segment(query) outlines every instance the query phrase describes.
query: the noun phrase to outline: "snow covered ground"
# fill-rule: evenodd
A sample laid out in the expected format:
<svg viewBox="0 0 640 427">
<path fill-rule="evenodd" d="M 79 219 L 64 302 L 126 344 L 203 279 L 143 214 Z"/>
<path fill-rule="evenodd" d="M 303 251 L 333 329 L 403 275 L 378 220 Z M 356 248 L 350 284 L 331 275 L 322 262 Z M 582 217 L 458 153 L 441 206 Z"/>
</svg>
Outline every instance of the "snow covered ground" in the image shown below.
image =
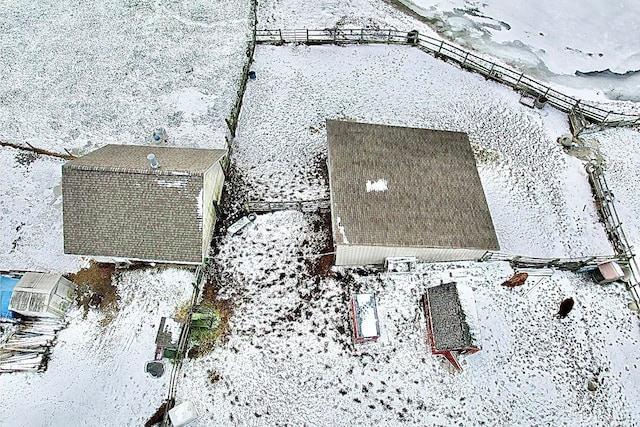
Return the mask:
<svg viewBox="0 0 640 427">
<path fill-rule="evenodd" d="M 0 69 L 4 70 L 0 84 L 0 141 L 33 146 L 61 153 L 66 149 L 74 153 L 83 154 L 108 143 L 129 144 L 150 144 L 153 130 L 160 125 L 167 130 L 170 145 L 210 148 L 224 148 L 227 129 L 225 120 L 234 104 L 250 32 L 249 2 L 221 2 L 193 1 L 186 3 L 142 1 L 107 2 L 95 1 L 81 2 L 68 0 L 63 2 L 13 2 L 0 5 L 3 33 L 0 49 Z M 8 148 L 0 147 L 2 182 L 0 189 L 0 268 L 72 272 L 78 269 L 83 260 L 62 254 L 62 207 L 60 181 L 62 160 L 45 157 L 35 158 Z"/>
<path fill-rule="evenodd" d="M 452 425 L 557 425 L 565 422 L 571 425 L 632 425 L 640 420 L 637 404 L 638 357 L 635 351 L 640 333 L 636 316 L 625 307 L 626 291 L 621 286 L 601 287 L 570 274 L 556 273 L 550 278 L 533 278 L 522 288 L 508 290 L 498 284 L 513 273 L 506 263 L 422 265 L 416 274 L 371 274 L 339 271 L 335 278 L 312 277 L 298 256 L 313 253 L 313 244 L 300 246 L 300 240 L 314 234 L 306 229 L 311 219 L 295 212 L 261 216 L 243 238 L 234 238 L 221 246 L 220 262 L 227 266 L 227 276 L 220 293 L 234 298 L 236 304 L 230 341 L 206 358 L 186 361 L 177 399 L 191 399 L 200 410 L 201 418 L 197 425 Z M 429 353 L 419 301 L 426 287 L 453 279 L 475 288 L 483 351 L 465 359 L 463 373 L 452 375 Z M 351 339 L 348 298 L 353 292 L 376 292 L 383 338 L 376 344 L 354 345 Z M 560 300 L 571 295 L 579 302 L 570 317 L 562 321 L 553 318 Z M 587 391 L 588 380 L 598 384 L 598 392 Z M 202 372 L 215 372 L 214 382 Z"/>
<path fill-rule="evenodd" d="M 635 383 L 640 379 L 635 348 L 640 337 L 636 316 L 625 307 L 629 297 L 622 286 L 598 287 L 586 278 L 567 273 L 533 278 L 522 288 L 510 291 L 498 285 L 514 272 L 504 263 L 423 265 L 415 275 L 391 275 L 339 270 L 333 278 L 316 277 L 308 261 L 321 250 L 327 231 L 319 226 L 320 218 L 293 212 L 261 215 L 243 235 L 222 239 L 215 260 L 224 270 L 219 293 L 236 301 L 230 341 L 205 359 L 186 361 L 178 399 L 192 399 L 201 410 L 200 425 L 396 425 L 448 425 L 460 421 L 462 425 L 609 424 L 632 425 L 640 421 Z M 595 214 L 582 162 L 564 153 L 554 139 L 568 130 L 565 115 L 551 109 L 531 110 L 521 105 L 512 91 L 405 47 L 351 47 L 259 46 L 253 67 L 258 77 L 247 87 L 232 159 L 248 197 L 266 200 L 302 200 L 326 196 L 326 181 L 318 166 L 324 159 L 325 117 L 468 131 L 479 162 L 480 173 L 503 250 L 538 256 L 564 256 L 612 252 Z M 425 288 L 449 280 L 459 280 L 475 288 L 484 350 L 466 359 L 464 373 L 452 377 L 428 351 L 418 302 Z M 383 336 L 379 344 L 355 346 L 351 341 L 348 299 L 353 292 L 377 292 Z M 579 301 L 569 320 L 559 321 L 553 317 L 561 300 L 569 296 Z M 587 391 L 588 380 L 597 384 L 598 392 Z M 216 372 L 203 378 L 202 372 Z"/>
<path fill-rule="evenodd" d="M 48 157 L 36 156 L 31 153 L 3 147 L 0 151 L 0 169 L 2 174 L 0 190 L 0 265 L 2 270 L 28 270 L 62 272 L 76 272 L 83 262 L 80 257 L 63 254 L 63 247 L 61 181 L 61 171 L 64 160 Z"/>
<path fill-rule="evenodd" d="M 622 0 L 611 3 L 598 0 L 545 0 L 527 3 L 499 0 L 476 1 L 472 0 L 399 0 L 426 18 L 443 36 L 482 52 L 489 53 L 524 71 L 562 85 L 614 99 L 640 101 L 640 51 L 636 42 L 640 9 L 634 0 Z M 584 75 L 591 72 L 602 72 Z"/>
<path fill-rule="evenodd" d="M 177 306 L 190 300 L 194 275 L 191 271 L 172 269 L 152 269 L 120 273 L 115 282 L 120 298 L 118 315 L 105 326 L 101 326 L 104 315 L 91 311 L 84 320 L 82 310 L 74 309 L 69 315 L 70 324 L 60 332 L 45 373 L 10 374 L 0 375 L 0 387 L 3 403 L 0 407 L 0 417 L 2 426 L 51 426 L 142 425 L 155 411 L 166 396 L 170 374 L 166 374 L 159 379 L 153 379 L 144 372 L 145 363 L 154 358 L 156 333 L 161 316 L 172 316 Z M 170 372 L 171 364 L 167 362 L 166 369 Z"/>
<path fill-rule="evenodd" d="M 436 34 L 429 26 L 416 20 L 389 4 L 389 2 L 378 0 L 362 0 L 347 2 L 336 0 L 323 0 L 310 2 L 305 0 L 264 0 L 259 2 L 258 13 L 258 29 L 310 29 L 333 28 L 394 28 L 400 30 L 411 29 L 415 28 L 426 34 Z"/>
<path fill-rule="evenodd" d="M 638 152 L 636 146 L 640 140 L 640 131 L 632 129 L 623 129 L 621 130 L 609 130 L 590 135 L 588 138 L 595 140 L 606 161 L 606 176 L 608 184 L 614 194 L 616 207 L 628 239 L 635 248 L 635 252 L 638 253 L 640 246 L 640 197 L 638 186 L 640 182 L 640 158 L 632 153 Z"/>
<path fill-rule="evenodd" d="M 566 116 L 554 109 L 533 110 L 521 105 L 517 94 L 476 74 L 465 72 L 410 47 L 363 46 L 355 47 L 281 47 L 259 46 L 255 55 L 254 69 L 258 78 L 250 83 L 246 92 L 233 157 L 249 192 L 248 197 L 260 200 L 300 200 L 328 197 L 328 186 L 319 170 L 326 160 L 325 119 L 347 119 L 367 122 L 468 132 L 474 149 L 500 244 L 504 252 L 541 257 L 565 257 L 612 253 L 590 198 L 590 189 L 582 163 L 564 153 L 556 138 L 569 131 Z"/>
<path fill-rule="evenodd" d="M 185 361 L 176 400 L 192 399 L 202 415 L 196 425 L 562 425 L 636 425 L 640 423 L 639 321 L 627 307 L 628 296 L 622 285 L 596 286 L 587 278 L 564 272 L 533 279 L 513 291 L 498 285 L 514 272 L 506 263 L 467 263 L 422 265 L 410 276 L 339 270 L 328 276 L 315 275 L 317 254 L 327 251 L 328 225 L 321 215 L 281 212 L 259 216 L 240 236 L 220 237 L 214 261 L 221 270 L 218 295 L 234 300 L 230 339 L 205 358 Z M 468 131 L 503 251 L 536 256 L 571 256 L 612 253 L 596 215 L 582 162 L 565 154 L 555 140 L 569 129 L 565 115 L 550 108 L 531 110 L 520 105 L 515 92 L 407 47 L 366 46 L 350 47 L 258 46 L 254 63 L 257 79 L 249 82 L 234 146 L 235 189 L 240 196 L 265 200 L 302 200 L 327 197 L 327 182 L 322 167 L 326 154 L 324 121 L 329 118 Z M 0 84 L 0 140 L 82 153 L 109 142 L 145 144 L 156 125 L 167 128 L 172 146 L 221 147 L 241 70 L 248 29 L 248 4 L 237 2 L 38 2 L 22 2 L 0 5 L 6 35 L 0 43 L 0 61 L 8 76 Z M 190 296 L 192 272 L 150 269 L 123 273 L 117 280 L 122 310 L 106 328 L 100 327 L 101 316 L 91 313 L 85 321 L 76 310 L 61 335 L 46 373 L 0 375 L 0 424 L 27 426 L 62 425 L 140 425 L 153 413 L 167 392 L 168 374 L 156 381 L 143 372 L 144 362 L 152 358 L 157 322 Z M 0 148 L 0 268 L 76 271 L 84 260 L 62 254 L 60 160 L 26 155 L 12 149 Z M 449 280 L 461 281 L 475 289 L 483 350 L 463 360 L 464 372 L 451 376 L 428 351 L 418 302 L 425 288 Z M 338 1 L 263 0 L 258 7 L 258 28 L 391 27 L 435 34 L 425 25 L 378 0 Z M 629 238 L 640 243 L 640 204 L 635 187 L 640 169 L 636 130 L 620 129 L 593 134 L 609 167 L 607 175 Z M 347 302 L 353 292 L 376 291 L 383 336 L 378 344 L 354 346 Z M 553 317 L 560 301 L 570 295 L 577 301 L 573 312 L 561 322 Z M 587 391 L 588 380 L 597 384 L 596 392 Z"/>
<path fill-rule="evenodd" d="M 3 33 L 0 51 L 0 67 L 4 72 L 0 84 L 0 140 L 20 144 L 27 142 L 35 146 L 60 152 L 65 148 L 81 154 L 108 143 L 149 143 L 154 127 L 166 127 L 172 145 L 185 146 L 224 146 L 225 120 L 234 102 L 250 31 L 249 2 L 211 2 L 200 0 L 185 2 L 126 1 L 114 2 L 66 0 L 61 2 L 31 2 L 21 0 L 0 5 Z"/>
</svg>

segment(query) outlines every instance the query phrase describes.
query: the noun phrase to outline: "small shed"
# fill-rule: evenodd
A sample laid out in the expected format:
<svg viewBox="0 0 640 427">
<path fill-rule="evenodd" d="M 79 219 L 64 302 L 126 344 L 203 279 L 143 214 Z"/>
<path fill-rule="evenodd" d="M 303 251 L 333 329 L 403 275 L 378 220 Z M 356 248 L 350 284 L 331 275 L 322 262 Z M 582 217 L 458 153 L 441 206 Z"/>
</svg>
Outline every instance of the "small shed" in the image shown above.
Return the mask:
<svg viewBox="0 0 640 427">
<path fill-rule="evenodd" d="M 425 262 L 472 260 L 478 260 L 488 251 L 499 250 L 499 244 L 478 172 L 472 148 L 467 133 L 332 120 L 327 120 L 328 162 L 333 237 L 336 265 L 351 265 L 384 264 L 386 258 L 413 257 Z"/>
<path fill-rule="evenodd" d="M 351 302 L 351 309 L 353 318 L 354 336 L 356 342 L 361 342 L 376 341 L 380 335 L 379 323 L 377 309 L 376 298 L 374 293 L 360 293 L 353 295 Z"/>
<path fill-rule="evenodd" d="M 228 151 L 221 149 L 205 149 L 114 144 L 105 146 L 62 165 L 64 253 L 91 256 L 102 262 L 137 261 L 188 264 L 201 264 L 208 254 L 225 177 L 223 165 Z"/>
<path fill-rule="evenodd" d="M 452 282 L 429 288 L 423 296 L 424 308 L 427 326 L 427 333 L 433 355 L 438 354 L 444 356 L 456 369 L 462 370 L 456 356 L 462 354 L 472 354 L 480 350 L 480 332 L 474 296 L 471 288 L 465 285 Z"/>
<path fill-rule="evenodd" d="M 23 316 L 39 317 L 60 318 L 64 317 L 66 311 L 73 301 L 74 297 L 74 284 L 59 274 L 29 272 L 24 274 L 14 288 L 9 305 L 8 309 Z"/>
</svg>

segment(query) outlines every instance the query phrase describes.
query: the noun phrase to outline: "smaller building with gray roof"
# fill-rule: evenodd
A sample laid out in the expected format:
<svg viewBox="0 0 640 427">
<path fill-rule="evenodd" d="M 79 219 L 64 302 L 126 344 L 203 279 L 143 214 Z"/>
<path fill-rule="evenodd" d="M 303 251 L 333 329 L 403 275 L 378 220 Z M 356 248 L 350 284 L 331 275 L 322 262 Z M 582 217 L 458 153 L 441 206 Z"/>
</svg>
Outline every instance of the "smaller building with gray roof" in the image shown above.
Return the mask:
<svg viewBox="0 0 640 427">
<path fill-rule="evenodd" d="M 440 354 L 450 361 L 455 368 L 460 369 L 456 355 L 463 354 L 472 354 L 480 351 L 480 331 L 475 302 L 471 288 L 466 285 L 451 282 L 428 288 L 423 296 L 423 300 L 428 337 L 433 354 Z"/>
<path fill-rule="evenodd" d="M 337 265 L 383 264 L 386 258 L 399 257 L 413 257 L 425 261 L 450 261 L 479 259 L 489 250 L 499 250 L 499 245 L 468 137 L 466 133 L 360 123 L 356 122 L 327 120 L 328 159 L 333 237 Z"/>
<path fill-rule="evenodd" d="M 124 260 L 192 264 L 199 264 L 207 256 L 216 218 L 217 204 L 221 197 L 224 180 L 223 163 L 227 150 L 127 145 L 108 145 L 63 165 L 62 178 L 64 236 L 64 253 L 86 255 L 103 261 Z M 153 153 L 158 164 L 155 168 L 147 157 Z"/>
</svg>

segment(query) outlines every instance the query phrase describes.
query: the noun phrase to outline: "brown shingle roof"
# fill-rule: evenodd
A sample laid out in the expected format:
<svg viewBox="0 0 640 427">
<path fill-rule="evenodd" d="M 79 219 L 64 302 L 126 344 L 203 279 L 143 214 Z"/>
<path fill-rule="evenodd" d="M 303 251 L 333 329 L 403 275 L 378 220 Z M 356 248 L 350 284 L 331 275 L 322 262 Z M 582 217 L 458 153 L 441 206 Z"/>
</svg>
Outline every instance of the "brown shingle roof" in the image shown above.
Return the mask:
<svg viewBox="0 0 640 427">
<path fill-rule="evenodd" d="M 226 150 L 217 149 L 207 150 L 192 148 L 165 147 L 153 146 L 124 145 L 110 144 L 85 155 L 66 164 L 65 168 L 71 168 L 89 170 L 107 170 L 143 173 L 152 173 L 157 175 L 183 173 L 202 174 L 214 163 L 226 154 Z M 156 158 L 160 164 L 160 168 L 156 169 L 151 168 L 147 155 L 151 153 L 155 154 Z"/>
<path fill-rule="evenodd" d="M 327 133 L 329 153 L 328 158 L 332 205 L 334 240 L 339 244 L 343 243 L 343 236 L 338 228 L 337 217 L 344 228 L 344 236 L 351 245 L 485 249 L 499 249 L 497 238 L 480 180 L 471 146 L 466 133 L 327 120 Z M 367 182 L 373 183 L 386 180 L 387 191 L 367 191 Z"/>
<path fill-rule="evenodd" d="M 201 204 L 203 187 L 203 173 L 223 156 L 227 151 L 184 148 L 108 145 L 85 156 L 68 162 L 63 166 L 62 183 L 64 231 L 64 252 L 73 254 L 129 258 L 160 261 L 197 263 L 202 261 L 202 241 L 203 237 Z M 146 157 L 152 151 L 162 167 L 152 170 Z"/>
</svg>

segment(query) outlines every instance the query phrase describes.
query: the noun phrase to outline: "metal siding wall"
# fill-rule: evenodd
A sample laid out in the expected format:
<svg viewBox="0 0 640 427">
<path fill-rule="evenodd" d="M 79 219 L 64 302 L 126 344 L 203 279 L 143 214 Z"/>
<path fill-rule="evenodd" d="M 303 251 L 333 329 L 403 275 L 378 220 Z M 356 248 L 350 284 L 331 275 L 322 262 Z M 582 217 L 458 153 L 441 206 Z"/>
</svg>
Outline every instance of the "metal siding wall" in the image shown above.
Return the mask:
<svg viewBox="0 0 640 427">
<path fill-rule="evenodd" d="M 213 201 L 219 201 L 221 196 L 224 179 L 224 174 L 218 161 L 216 164 L 206 171 L 203 178 L 203 187 L 204 191 L 203 198 L 203 232 L 202 251 L 203 257 L 207 256 L 215 222 L 216 213 L 213 205 Z"/>
<path fill-rule="evenodd" d="M 338 245 L 336 249 L 336 265 L 358 265 L 383 264 L 385 258 L 390 257 L 413 256 L 418 257 L 421 261 L 430 262 L 460 261 L 469 260 L 478 260 L 487 252 L 483 250 L 463 249 L 431 248 L 416 248 L 394 247 L 372 246 L 358 246 Z"/>
</svg>

